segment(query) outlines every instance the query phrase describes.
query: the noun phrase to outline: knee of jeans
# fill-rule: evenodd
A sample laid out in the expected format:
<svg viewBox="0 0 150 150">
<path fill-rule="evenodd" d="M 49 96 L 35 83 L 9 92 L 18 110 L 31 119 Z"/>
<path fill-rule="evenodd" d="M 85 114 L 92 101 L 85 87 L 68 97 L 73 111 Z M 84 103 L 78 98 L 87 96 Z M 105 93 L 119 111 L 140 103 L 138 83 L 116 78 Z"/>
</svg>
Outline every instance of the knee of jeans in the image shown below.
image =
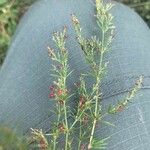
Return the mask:
<svg viewBox="0 0 150 150">
<path fill-rule="evenodd" d="M 47 96 L 44 94 L 48 94 L 48 84 L 50 76 L 48 70 L 50 65 L 47 54 L 47 46 L 50 45 L 55 46 L 51 39 L 51 33 L 62 28 L 64 25 L 68 25 L 68 38 L 67 45 L 70 55 L 70 68 L 74 69 L 76 73 L 84 72 L 87 67 L 85 63 L 83 55 L 76 40 L 76 36 L 72 27 L 70 14 L 75 13 L 81 22 L 85 36 L 100 35 L 94 16 L 95 13 L 94 4 L 91 0 L 80 1 L 82 0 L 61 0 L 58 4 L 58 0 L 45 0 L 38 2 L 32 6 L 22 19 L 10 48 L 5 62 L 1 72 L 1 79 L 0 81 L 1 85 L 5 85 L 6 90 L 0 89 L 3 91 L 2 98 L 6 97 L 8 103 L 13 100 L 13 106 L 16 102 L 20 106 L 28 101 L 34 105 L 36 101 L 37 110 L 32 110 L 27 114 L 35 114 L 38 110 L 40 118 L 36 118 L 33 126 L 41 122 L 42 118 L 41 117 L 43 112 L 45 120 L 49 117 L 45 112 L 49 109 L 47 103 Z M 114 94 L 115 92 L 129 87 L 127 80 L 141 74 L 148 75 L 149 71 L 149 50 L 149 41 L 148 37 L 149 33 L 148 29 L 141 19 L 133 11 L 122 5 L 116 4 L 113 11 L 116 28 L 114 39 L 111 50 L 104 59 L 109 62 L 108 72 L 103 84 L 104 94 L 108 96 Z M 18 118 L 18 120 L 24 120 L 21 122 L 26 122 L 27 118 L 26 114 L 22 112 Z M 18 115 L 18 111 L 16 107 L 12 106 L 6 106 L 6 108 L 12 108 L 14 113 L 13 118 Z M 7 113 L 7 119 L 12 117 L 11 115 Z M 34 89 L 27 97 L 28 92 Z M 25 110 L 25 104 L 23 107 L 26 112 L 28 109 Z M 41 111 L 41 104 L 42 106 L 42 114 Z M 32 124 L 31 119 L 29 124 Z M 18 91 L 20 92 L 18 96 Z M 3 112 L 5 115 L 5 110 Z"/>
</svg>

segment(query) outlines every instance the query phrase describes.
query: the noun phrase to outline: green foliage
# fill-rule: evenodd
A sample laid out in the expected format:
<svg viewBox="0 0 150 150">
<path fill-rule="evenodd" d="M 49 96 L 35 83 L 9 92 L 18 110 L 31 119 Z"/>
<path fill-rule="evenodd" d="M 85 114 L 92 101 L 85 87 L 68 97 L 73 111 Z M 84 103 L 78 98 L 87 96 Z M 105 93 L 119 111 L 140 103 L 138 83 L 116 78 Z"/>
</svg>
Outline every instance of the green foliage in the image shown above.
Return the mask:
<svg viewBox="0 0 150 150">
<path fill-rule="evenodd" d="M 11 3 L 7 4 L 5 0 L 1 1 L 0 10 L 0 62 L 2 62 L 4 58 L 6 53 L 3 52 L 7 49 L 7 48 L 10 43 L 10 38 L 12 35 L 16 27 L 17 21 L 17 16 L 16 16 L 18 11 L 17 9 L 13 9 L 12 7 L 13 3 Z"/>
<path fill-rule="evenodd" d="M 24 138 L 18 136 L 18 135 L 13 132 L 8 128 L 4 127 L 6 128 L 3 127 L 3 129 L 1 126 L 0 131 L 0 150 L 25 150 L 29 149 L 29 144 L 28 144 L 26 139 L 22 139 Z"/>
<path fill-rule="evenodd" d="M 96 140 L 98 139 L 93 139 L 92 144 L 92 148 L 93 146 L 94 150 L 103 150 L 107 148 L 107 141 L 109 138 L 110 137 L 104 139 L 100 139 Z"/>
<path fill-rule="evenodd" d="M 6 55 L 6 51 L 11 42 L 11 38 L 15 30 L 19 20 L 22 15 L 26 9 L 26 8 L 33 0 L 32 1 L 30 0 L 25 1 L 19 0 L 0 0 L 0 64 L 2 63 Z"/>
<path fill-rule="evenodd" d="M 1 0 L 0 2 L 0 6 L 1 5 L 7 2 L 7 0 Z"/>
</svg>

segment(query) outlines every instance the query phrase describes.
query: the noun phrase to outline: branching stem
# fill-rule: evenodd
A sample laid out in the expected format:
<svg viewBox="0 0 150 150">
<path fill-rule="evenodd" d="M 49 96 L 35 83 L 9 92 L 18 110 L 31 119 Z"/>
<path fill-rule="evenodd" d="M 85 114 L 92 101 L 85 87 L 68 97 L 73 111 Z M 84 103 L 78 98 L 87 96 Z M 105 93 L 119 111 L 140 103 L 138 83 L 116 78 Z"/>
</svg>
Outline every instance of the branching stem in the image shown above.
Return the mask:
<svg viewBox="0 0 150 150">
<path fill-rule="evenodd" d="M 96 92 L 95 97 L 96 95 L 95 102 L 95 108 L 94 115 L 94 119 L 91 132 L 90 138 L 89 142 L 88 149 L 91 149 L 92 147 L 92 143 L 94 136 L 94 134 L 97 122 L 99 118 L 99 113 L 101 108 L 99 107 L 101 107 L 99 103 L 100 88 L 101 78 L 101 72 L 103 60 L 104 54 L 104 50 L 105 42 L 104 44 L 105 40 L 105 32 L 102 27 L 102 46 L 101 53 L 100 57 L 99 66 L 98 74 L 96 78 L 96 85 L 95 90 L 96 88 Z"/>
</svg>

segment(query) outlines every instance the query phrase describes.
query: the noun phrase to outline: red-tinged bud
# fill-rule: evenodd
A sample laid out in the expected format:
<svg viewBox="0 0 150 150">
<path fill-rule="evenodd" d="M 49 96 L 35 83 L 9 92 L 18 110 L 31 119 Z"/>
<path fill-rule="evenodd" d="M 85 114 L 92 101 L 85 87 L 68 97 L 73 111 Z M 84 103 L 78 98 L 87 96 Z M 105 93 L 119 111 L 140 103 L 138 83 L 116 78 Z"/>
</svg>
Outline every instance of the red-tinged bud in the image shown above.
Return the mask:
<svg viewBox="0 0 150 150">
<path fill-rule="evenodd" d="M 82 96 L 80 96 L 80 101 L 84 101 L 84 97 Z"/>
<path fill-rule="evenodd" d="M 49 94 L 49 98 L 54 98 L 55 96 L 55 94 L 53 92 Z"/>
<path fill-rule="evenodd" d="M 41 150 L 46 150 L 47 148 L 47 144 L 45 142 L 43 138 L 39 141 L 39 142 Z"/>
<path fill-rule="evenodd" d="M 84 97 L 82 96 L 81 95 L 79 102 L 79 108 L 82 109 L 84 107 L 85 101 Z"/>
<path fill-rule="evenodd" d="M 54 85 L 53 85 L 48 88 L 52 91 L 54 91 Z"/>
<path fill-rule="evenodd" d="M 63 92 L 63 90 L 59 89 L 57 92 L 58 97 L 59 96 L 62 96 Z"/>
<path fill-rule="evenodd" d="M 86 148 L 85 144 L 81 144 L 81 150 L 86 150 Z"/>
<path fill-rule="evenodd" d="M 121 105 L 117 108 L 117 112 L 122 112 L 124 110 L 124 106 L 122 105 Z"/>
<path fill-rule="evenodd" d="M 65 128 L 63 124 L 59 124 L 58 129 L 59 127 L 60 132 L 64 133 L 65 132 Z"/>
</svg>

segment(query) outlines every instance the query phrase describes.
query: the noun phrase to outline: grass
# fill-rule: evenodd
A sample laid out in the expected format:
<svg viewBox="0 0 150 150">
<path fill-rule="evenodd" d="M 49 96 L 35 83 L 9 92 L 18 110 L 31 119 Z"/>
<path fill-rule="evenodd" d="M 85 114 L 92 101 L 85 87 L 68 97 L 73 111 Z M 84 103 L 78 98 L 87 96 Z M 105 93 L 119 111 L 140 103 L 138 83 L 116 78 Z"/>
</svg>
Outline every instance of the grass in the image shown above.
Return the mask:
<svg viewBox="0 0 150 150">
<path fill-rule="evenodd" d="M 6 55 L 8 47 L 9 47 L 11 40 L 11 38 L 14 33 L 19 20 L 24 13 L 33 2 L 37 0 L 0 0 L 0 64 L 2 64 Z M 123 3 L 136 10 L 150 27 L 150 1 L 148 0 L 116 0 Z"/>
<path fill-rule="evenodd" d="M 19 21 L 19 20 L 24 13 L 27 9 L 30 4 L 34 1 L 32 0 L 0 0 L 0 63 L 1 65 L 6 55 L 7 49 L 9 47 L 11 40 L 11 38 L 15 31 L 17 25 Z"/>
</svg>

